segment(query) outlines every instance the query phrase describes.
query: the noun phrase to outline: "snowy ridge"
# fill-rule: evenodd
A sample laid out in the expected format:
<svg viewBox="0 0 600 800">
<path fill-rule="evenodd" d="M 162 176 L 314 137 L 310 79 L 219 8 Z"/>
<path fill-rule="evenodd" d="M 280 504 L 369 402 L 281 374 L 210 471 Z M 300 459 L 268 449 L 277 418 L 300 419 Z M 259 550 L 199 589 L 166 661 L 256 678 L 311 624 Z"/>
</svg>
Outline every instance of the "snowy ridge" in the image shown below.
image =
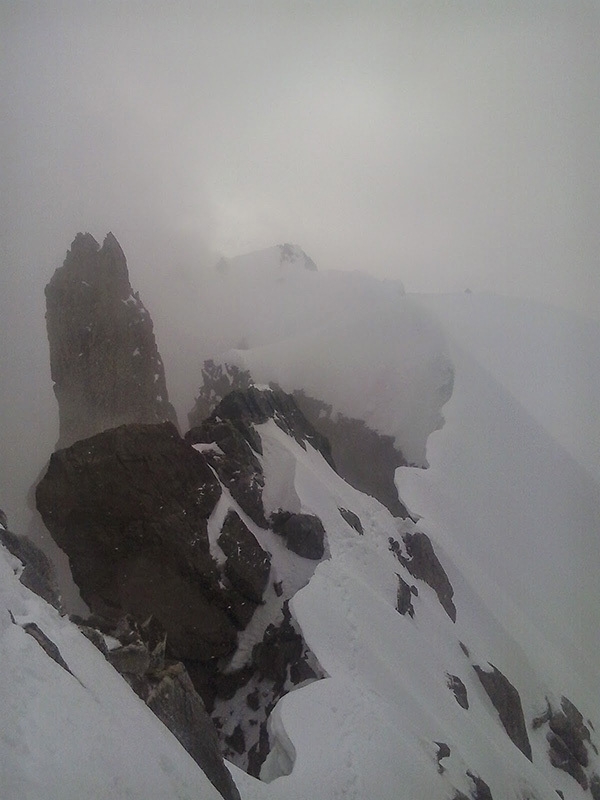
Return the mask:
<svg viewBox="0 0 600 800">
<path fill-rule="evenodd" d="M 303 631 L 305 639 L 330 677 L 290 694 L 280 702 L 270 725 L 276 744 L 262 771 L 263 778 L 272 779 L 278 775 L 278 759 L 295 760 L 292 772 L 264 786 L 235 773 L 244 797 L 262 798 L 318 796 L 336 798 L 448 798 L 453 788 L 467 793 L 473 788 L 467 770 L 487 782 L 494 798 L 553 798 L 560 787 L 568 798 L 586 796 L 572 778 L 550 766 L 544 732 L 531 730 L 532 719 L 544 711 L 546 698 L 556 703 L 571 680 L 556 671 L 549 683 L 534 670 L 529 655 L 512 636 L 510 620 L 500 620 L 484 599 L 475 593 L 456 564 L 441 549 L 439 555 L 454 584 L 458 616 L 454 626 L 430 587 L 418 581 L 414 620 L 396 610 L 397 574 L 415 583 L 390 552 L 389 539 L 416 528 L 412 522 L 395 520 L 377 501 L 360 494 L 343 482 L 311 447 L 304 451 L 271 423 L 259 429 L 264 442 L 275 439 L 293 453 L 297 466 L 291 478 L 303 512 L 318 514 L 325 524 L 332 558 L 321 563 L 307 586 L 292 599 L 292 610 Z M 488 660 L 498 664 L 520 692 L 533 753 L 531 764 L 508 737 L 471 664 L 490 670 Z M 470 709 L 460 707 L 448 687 L 448 674 L 459 676 L 468 690 Z M 340 505 L 357 512 L 366 530 L 362 537 L 340 517 Z M 444 772 L 438 771 L 436 742 L 448 743 L 451 755 L 443 760 Z M 594 696 L 586 695 L 581 709 L 597 714 Z M 504 659 L 492 661 L 504 652 Z"/>
</svg>

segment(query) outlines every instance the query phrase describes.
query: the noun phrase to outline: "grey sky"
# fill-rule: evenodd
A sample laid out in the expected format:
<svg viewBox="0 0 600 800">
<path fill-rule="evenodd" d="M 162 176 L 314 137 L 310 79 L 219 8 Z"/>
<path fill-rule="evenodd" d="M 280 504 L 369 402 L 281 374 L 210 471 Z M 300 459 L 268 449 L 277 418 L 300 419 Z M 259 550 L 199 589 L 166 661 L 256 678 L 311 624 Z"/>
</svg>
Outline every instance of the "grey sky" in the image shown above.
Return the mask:
<svg viewBox="0 0 600 800">
<path fill-rule="evenodd" d="M 402 279 L 408 291 L 488 291 L 529 296 L 596 315 L 600 304 L 600 150 L 600 19 L 598 2 L 341 2 L 179 2 L 2 0 L 0 7 L 2 122 L 3 129 L 1 274 L 2 404 L 16 420 L 6 423 L 15 452 L 22 435 L 34 436 L 50 396 L 42 290 L 78 230 L 87 230 L 99 238 L 112 229 L 126 251 L 133 283 L 156 319 L 177 315 L 177 296 L 193 288 L 196 271 L 213 264 L 213 253 L 235 254 L 286 241 L 299 243 L 321 268 L 357 269 Z"/>
</svg>

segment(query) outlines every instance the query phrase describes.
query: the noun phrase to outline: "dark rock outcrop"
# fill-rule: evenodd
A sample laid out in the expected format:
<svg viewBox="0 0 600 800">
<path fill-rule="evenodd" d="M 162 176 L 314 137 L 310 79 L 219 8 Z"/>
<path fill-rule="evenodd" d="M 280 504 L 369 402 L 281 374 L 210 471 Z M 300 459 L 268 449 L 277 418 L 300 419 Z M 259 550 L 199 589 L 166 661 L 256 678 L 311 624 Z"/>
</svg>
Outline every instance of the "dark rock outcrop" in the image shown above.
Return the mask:
<svg viewBox="0 0 600 800">
<path fill-rule="evenodd" d="M 396 609 L 401 615 L 405 615 L 407 612 L 413 619 L 415 614 L 414 608 L 412 604 L 413 593 L 412 588 L 409 584 L 404 581 L 400 575 L 397 575 L 398 579 L 398 583 Z"/>
<path fill-rule="evenodd" d="M 58 647 L 39 627 L 36 623 L 28 622 L 22 625 L 23 630 L 35 640 L 49 657 L 68 673 L 74 675 L 62 656 Z"/>
<path fill-rule="evenodd" d="M 216 472 L 220 480 L 245 513 L 259 526 L 268 527 L 262 500 L 262 490 L 264 486 L 264 478 L 261 465 L 255 454 L 262 449 L 260 438 L 252 427 L 236 425 L 216 412 L 211 417 L 198 426 L 190 430 L 184 437 L 189 444 L 216 444 L 217 448 L 207 449 L 204 454 L 207 461 Z"/>
<path fill-rule="evenodd" d="M 357 514 L 343 507 L 339 507 L 339 511 L 344 520 L 355 530 L 361 535 L 364 535 L 364 530 L 360 519 Z"/>
<path fill-rule="evenodd" d="M 225 418 L 230 420 L 257 453 L 262 453 L 260 441 L 253 429 L 254 425 L 263 423 L 272 418 L 282 430 L 292 437 L 303 447 L 308 443 L 320 452 L 330 465 L 335 468 L 328 439 L 320 433 L 299 407 L 294 397 L 274 385 L 267 391 L 255 388 L 249 373 L 228 364 L 216 365 L 210 360 L 204 362 L 202 373 L 203 381 L 194 409 L 188 416 L 192 434 L 207 419 Z"/>
<path fill-rule="evenodd" d="M 217 734 L 200 696 L 195 689 L 184 665 L 180 662 L 166 662 L 165 657 L 166 633 L 158 621 L 152 617 L 140 624 L 130 614 L 113 621 L 92 614 L 88 619 L 70 617 L 81 631 L 102 653 L 109 662 L 123 677 L 136 693 L 175 736 L 204 772 L 225 800 L 240 800 L 239 793 L 223 761 Z M 121 645 L 108 649 L 105 636 L 118 640 Z"/>
<path fill-rule="evenodd" d="M 454 591 L 446 573 L 435 553 L 430 540 L 423 532 L 405 533 L 403 540 L 408 554 L 408 558 L 397 552 L 397 558 L 413 577 L 423 580 L 435 591 L 442 606 L 452 621 L 456 622 L 456 610 L 453 600 Z"/>
<path fill-rule="evenodd" d="M 176 737 L 187 751 L 201 767 L 211 782 L 226 800 L 240 800 L 239 792 L 229 772 L 223 763 L 217 733 L 200 697 L 196 691 L 183 665 L 179 663 L 169 667 L 161 674 L 157 675 L 158 681 L 146 699 L 147 704 Z"/>
<path fill-rule="evenodd" d="M 527 758 L 532 762 L 532 753 L 519 694 L 517 690 L 510 682 L 493 664 L 489 672 L 477 665 L 472 665 L 482 685 L 499 715 L 501 723 L 512 741 Z"/>
<path fill-rule="evenodd" d="M 269 554 L 262 549 L 254 536 L 240 518 L 234 511 L 230 511 L 224 522 L 218 543 L 227 558 L 225 565 L 225 573 L 235 589 L 254 603 L 258 604 L 262 602 L 263 595 L 269 579 L 271 559 Z"/>
<path fill-rule="evenodd" d="M 407 464 L 401 452 L 395 445 L 393 437 L 380 434 L 367 426 L 363 420 L 348 417 L 333 410 L 332 406 L 297 390 L 292 395 L 298 408 L 312 430 L 309 440 L 315 446 L 315 433 L 328 442 L 326 449 L 321 451 L 331 465 L 335 464 L 336 471 L 353 487 L 375 497 L 396 516 L 407 517 L 408 513 L 398 497 L 394 479 L 396 468 Z M 226 363 L 218 364 L 211 360 L 206 360 L 202 369 L 202 381 L 194 407 L 188 416 L 191 429 L 197 427 L 212 414 L 222 399 L 232 392 L 240 390 L 245 391 L 254 385 L 250 372 Z"/>
<path fill-rule="evenodd" d="M 250 374 L 247 370 L 240 370 L 237 366 L 226 363 L 222 364 L 216 364 L 213 359 L 205 360 L 201 371 L 202 383 L 199 388 L 194 407 L 188 415 L 189 427 L 193 428 L 198 426 L 211 415 L 216 407 L 226 395 L 235 390 L 245 391 L 254 384 Z"/>
<path fill-rule="evenodd" d="M 133 422 L 154 423 L 169 421 L 176 423 L 176 413 L 169 402 L 163 365 L 156 345 L 151 318 L 130 284 L 125 256 L 115 237 L 109 232 L 101 248 L 90 234 L 78 233 L 62 266 L 57 269 L 46 288 L 47 319 L 51 372 L 59 408 L 60 430 L 58 448 L 106 429 Z"/>
<path fill-rule="evenodd" d="M 467 690 L 461 679 L 454 675 L 448 673 L 446 674 L 448 687 L 452 691 L 457 702 L 464 709 L 468 710 L 469 706 Z"/>
<path fill-rule="evenodd" d="M 444 758 L 448 758 L 451 754 L 451 750 L 447 743 L 443 742 L 435 742 L 438 749 L 436 755 L 438 766 L 438 771 L 441 775 L 445 770 L 441 763 Z"/>
<path fill-rule="evenodd" d="M 299 514 L 283 511 L 279 511 L 271 516 L 271 523 L 273 530 L 284 538 L 287 548 L 298 555 L 313 560 L 319 560 L 323 558 L 325 550 L 325 542 L 326 536 L 324 527 L 320 519 L 314 515 L 306 514 Z"/>
<path fill-rule="evenodd" d="M 38 508 L 55 541 L 69 556 L 74 578 L 91 610 L 109 618 L 129 613 L 140 621 L 155 615 L 166 631 L 172 657 L 205 660 L 232 653 L 237 641 L 236 626 L 228 614 L 228 603 L 220 584 L 220 573 L 209 551 L 207 520 L 220 495 L 221 487 L 202 455 L 184 442 L 170 422 L 159 425 L 131 425 L 109 430 L 52 454 L 47 472 L 36 490 Z"/>
<path fill-rule="evenodd" d="M 57 582 L 54 568 L 47 556 L 27 537 L 13 533 L 6 528 L 6 517 L 1 511 L 4 522 L 0 527 L 0 543 L 13 555 L 20 560 L 23 565 L 23 569 L 19 577 L 20 582 L 25 586 L 57 609 L 61 611 L 61 597 Z"/>
<path fill-rule="evenodd" d="M 547 700 L 547 707 L 544 713 L 533 720 L 534 729 L 547 725 L 546 739 L 549 745 L 548 755 L 552 765 L 568 774 L 576 780 L 584 790 L 592 787 L 595 778 L 596 782 L 593 790 L 600 794 L 600 782 L 597 776 L 589 775 L 586 770 L 590 763 L 587 745 L 597 753 L 597 748 L 591 740 L 591 734 L 590 727 L 585 724 L 583 716 L 573 703 L 567 698 L 563 696 L 561 700 L 561 710 L 555 709 Z"/>
</svg>

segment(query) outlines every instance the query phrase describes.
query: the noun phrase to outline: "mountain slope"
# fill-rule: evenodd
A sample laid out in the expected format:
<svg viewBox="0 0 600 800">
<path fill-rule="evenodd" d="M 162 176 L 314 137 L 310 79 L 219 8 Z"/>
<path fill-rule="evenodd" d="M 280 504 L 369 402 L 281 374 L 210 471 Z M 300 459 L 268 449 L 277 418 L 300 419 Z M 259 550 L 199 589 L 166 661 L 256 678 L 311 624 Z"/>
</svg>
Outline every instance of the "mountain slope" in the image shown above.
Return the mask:
<svg viewBox="0 0 600 800">
<path fill-rule="evenodd" d="M 69 621 L 18 582 L 22 564 L 0 547 L 0 647 L 2 654 L 0 693 L 4 732 L 0 742 L 0 782 L 3 797 L 19 800 L 77 800 L 84 796 L 100 800 L 142 797 L 157 800 L 172 798 L 179 800 L 221 800 L 221 796 L 173 736 L 134 693 L 91 642 Z M 55 644 L 63 663 L 62 667 L 24 627 Z"/>
</svg>

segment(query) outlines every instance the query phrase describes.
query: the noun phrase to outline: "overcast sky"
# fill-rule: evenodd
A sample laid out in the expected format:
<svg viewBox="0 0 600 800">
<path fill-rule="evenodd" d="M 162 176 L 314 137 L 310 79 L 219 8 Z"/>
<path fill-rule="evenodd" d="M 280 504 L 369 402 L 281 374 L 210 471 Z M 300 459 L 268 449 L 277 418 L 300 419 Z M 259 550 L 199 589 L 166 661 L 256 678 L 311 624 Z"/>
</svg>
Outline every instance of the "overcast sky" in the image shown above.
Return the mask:
<svg viewBox="0 0 600 800">
<path fill-rule="evenodd" d="M 591 1 L 382 2 L 275 2 L 84 0 L 77 2 L 0 0 L 2 149 L 0 329 L 2 333 L 0 403 L 7 414 L 17 415 L 32 437 L 41 388 L 50 396 L 42 290 L 79 229 L 101 238 L 112 229 L 127 253 L 132 281 L 156 319 L 163 300 L 175 310 L 178 295 L 193 289 L 196 273 L 213 265 L 215 253 L 232 255 L 288 241 L 301 245 L 321 268 L 360 269 L 381 276 L 401 278 L 408 291 L 491 291 L 532 297 L 597 315 L 600 304 L 600 47 L 599 4 Z M 5 416 L 15 449 L 23 430 Z"/>
<path fill-rule="evenodd" d="M 137 269 L 169 270 L 206 266 L 206 250 L 231 255 L 285 241 L 299 243 L 322 268 L 360 269 L 403 279 L 409 291 L 489 290 L 575 304 L 592 314 L 600 295 L 599 233 L 600 28 L 598 3 L 570 2 L 366 2 L 119 2 L 2 2 L 4 108 L 10 158 L 2 181 L 12 267 L 51 275 L 76 231 L 86 229 L 100 237 L 112 228 Z"/>
</svg>

